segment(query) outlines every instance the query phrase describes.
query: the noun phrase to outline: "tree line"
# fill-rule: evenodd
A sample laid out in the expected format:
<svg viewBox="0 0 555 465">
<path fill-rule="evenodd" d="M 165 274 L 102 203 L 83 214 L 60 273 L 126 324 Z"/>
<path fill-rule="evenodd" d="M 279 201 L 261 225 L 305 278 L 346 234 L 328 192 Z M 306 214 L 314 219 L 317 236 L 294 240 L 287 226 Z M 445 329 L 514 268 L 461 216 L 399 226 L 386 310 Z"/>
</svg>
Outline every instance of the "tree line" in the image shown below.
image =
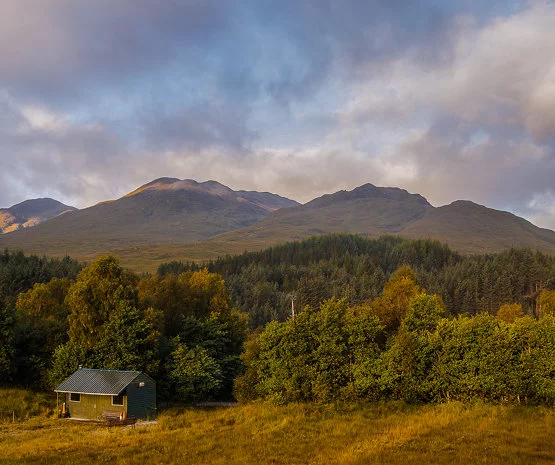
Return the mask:
<svg viewBox="0 0 555 465">
<path fill-rule="evenodd" d="M 398 398 L 421 401 L 439 401 L 452 398 L 553 400 L 553 314 L 555 310 L 555 257 L 525 249 L 515 249 L 495 255 L 465 257 L 434 241 L 409 241 L 389 236 L 374 240 L 348 235 L 330 235 L 201 264 L 172 262 L 161 266 L 157 274 L 140 276 L 123 268 L 114 256 L 101 257 L 85 267 L 69 258 L 50 259 L 5 252 L 0 257 L 0 384 L 50 389 L 79 367 L 142 370 L 157 380 L 159 397 L 166 400 L 194 401 L 208 399 L 271 399 L 276 401 Z M 298 313 L 291 319 L 291 297 Z M 509 381 L 500 380 L 502 370 L 507 372 Z"/>
<path fill-rule="evenodd" d="M 365 305 L 349 306 L 345 298 L 325 300 L 318 308 L 308 306 L 297 316 L 284 322 L 271 322 L 248 339 L 243 356 L 246 372 L 235 381 L 235 392 L 238 399 L 244 401 L 262 399 L 280 403 L 312 401 L 318 402 L 343 401 L 372 401 L 388 399 L 401 399 L 411 402 L 441 402 L 449 400 L 469 400 L 546 403 L 553 405 L 555 394 L 555 291 L 545 290 L 540 294 L 544 311 L 540 320 L 525 315 L 520 305 L 507 306 L 495 316 L 485 313 L 447 318 L 445 306 L 438 295 L 428 293 L 417 284 L 416 277 L 410 268 L 402 266 L 386 283 L 382 295 Z"/>
<path fill-rule="evenodd" d="M 401 266 L 408 265 L 413 269 L 419 283 L 431 293 L 439 295 L 444 303 L 448 315 L 474 315 L 484 312 L 493 314 L 504 304 L 519 303 L 526 314 L 539 317 L 538 298 L 542 290 L 555 287 L 555 257 L 528 249 L 512 249 L 496 254 L 464 256 L 452 251 L 445 245 L 433 240 L 407 240 L 394 236 L 385 236 L 378 239 L 369 239 L 358 236 L 336 234 L 316 237 L 273 247 L 260 252 L 246 252 L 241 255 L 224 257 L 204 264 L 173 262 L 162 264 L 157 271 L 159 275 L 164 276 L 207 267 L 209 271 L 222 275 L 228 284 L 235 304 L 240 310 L 249 314 L 251 327 L 262 326 L 271 321 L 284 321 L 290 314 L 291 296 L 296 296 L 295 304 L 302 309 L 307 305 L 315 309 L 327 298 L 345 298 L 348 305 L 358 305 L 372 300 L 379 296 L 388 278 Z"/>
<path fill-rule="evenodd" d="M 111 256 L 101 257 L 82 269 L 68 259 L 57 261 L 4 253 L 6 260 L 0 263 L 0 275 L 39 277 L 34 284 L 23 279 L 6 281 L 3 289 L 21 291 L 2 294 L 0 300 L 0 384 L 25 386 L 37 389 L 52 389 L 81 365 L 85 367 L 144 371 L 158 381 L 158 391 L 161 399 L 191 401 L 206 398 L 230 398 L 234 379 L 242 369 L 240 356 L 248 325 L 248 317 L 232 307 L 230 295 L 221 276 L 202 269 L 164 278 L 153 276 L 140 277 L 121 267 L 117 259 Z M 47 270 L 43 273 L 28 273 L 38 265 Z M 70 271 L 57 265 L 71 263 Z"/>
</svg>

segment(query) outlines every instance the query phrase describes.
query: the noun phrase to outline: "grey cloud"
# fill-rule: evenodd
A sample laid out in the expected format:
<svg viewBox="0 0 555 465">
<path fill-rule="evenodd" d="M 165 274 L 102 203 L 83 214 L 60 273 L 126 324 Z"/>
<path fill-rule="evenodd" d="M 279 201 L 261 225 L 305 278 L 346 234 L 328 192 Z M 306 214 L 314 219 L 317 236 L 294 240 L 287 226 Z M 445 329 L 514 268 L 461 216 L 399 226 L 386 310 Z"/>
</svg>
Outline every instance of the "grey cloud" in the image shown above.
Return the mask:
<svg viewBox="0 0 555 465">
<path fill-rule="evenodd" d="M 0 153 L 4 154 L 0 159 L 0 182 L 9 188 L 0 190 L 0 205 L 9 206 L 28 198 L 50 196 L 60 200 L 84 206 L 82 202 L 92 198 L 96 200 L 100 194 L 105 196 L 112 190 L 111 185 L 118 184 L 114 179 L 114 173 L 122 173 L 123 161 L 128 155 L 116 136 L 100 125 L 75 125 L 51 115 L 52 120 L 44 119 L 44 115 L 39 114 L 40 118 L 33 119 L 33 110 L 27 110 L 28 116 L 22 109 L 1 101 L 0 108 L 3 123 L 0 128 Z"/>
<path fill-rule="evenodd" d="M 304 202 L 323 193 L 367 183 L 402 186 L 424 195 L 436 204 L 470 196 L 477 202 L 528 213 L 553 228 L 554 135 L 555 129 L 553 57 L 555 8 L 549 3 L 527 5 L 513 17 L 505 17 L 513 3 L 466 0 L 451 2 L 396 0 L 392 1 L 264 0 L 187 2 L 130 0 L 85 3 L 66 0 L 7 0 L 0 3 L 0 93 L 7 96 L 0 104 L 0 180 L 7 188 L 0 193 L 0 204 L 7 205 L 33 195 L 51 195 L 82 206 L 122 194 L 158 176 L 192 177 L 199 180 L 216 179 L 235 188 L 271 190 Z M 35 123 L 24 113 L 34 106 L 47 113 L 46 123 L 39 114 Z"/>
<path fill-rule="evenodd" d="M 199 150 L 209 147 L 218 147 L 225 150 L 241 153 L 249 150 L 251 142 L 255 136 L 254 132 L 246 127 L 246 111 L 220 101 L 212 101 L 190 108 L 182 109 L 175 113 L 165 114 L 156 113 L 148 115 L 143 121 L 143 129 L 147 149 L 160 151 Z"/>
<path fill-rule="evenodd" d="M 189 2 L 134 0 L 100 0 L 93 2 L 77 2 L 70 0 L 4 0 L 0 5 L 0 81 L 14 94 L 41 99 L 51 97 L 56 100 L 63 100 L 75 94 L 80 97 L 87 87 L 116 80 L 125 80 L 137 73 L 148 73 L 174 58 L 185 48 L 209 47 L 215 37 L 225 32 L 230 17 L 227 4 L 215 1 Z"/>
</svg>

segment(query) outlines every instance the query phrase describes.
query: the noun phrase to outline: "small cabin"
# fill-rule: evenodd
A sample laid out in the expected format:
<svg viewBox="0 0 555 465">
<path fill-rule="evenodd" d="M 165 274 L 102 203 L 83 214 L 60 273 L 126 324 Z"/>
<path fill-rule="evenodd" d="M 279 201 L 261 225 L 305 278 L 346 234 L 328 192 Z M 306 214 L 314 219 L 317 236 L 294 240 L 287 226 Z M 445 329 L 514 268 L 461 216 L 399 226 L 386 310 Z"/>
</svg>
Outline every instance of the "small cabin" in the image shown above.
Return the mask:
<svg viewBox="0 0 555 465">
<path fill-rule="evenodd" d="M 126 417 L 140 419 L 154 418 L 156 414 L 156 384 L 154 380 L 144 373 L 137 371 L 103 370 L 98 369 L 80 368 L 55 388 L 60 403 L 65 402 L 65 408 L 66 414 L 75 419 L 92 420 L 100 420 L 105 412 L 120 412 Z"/>
</svg>

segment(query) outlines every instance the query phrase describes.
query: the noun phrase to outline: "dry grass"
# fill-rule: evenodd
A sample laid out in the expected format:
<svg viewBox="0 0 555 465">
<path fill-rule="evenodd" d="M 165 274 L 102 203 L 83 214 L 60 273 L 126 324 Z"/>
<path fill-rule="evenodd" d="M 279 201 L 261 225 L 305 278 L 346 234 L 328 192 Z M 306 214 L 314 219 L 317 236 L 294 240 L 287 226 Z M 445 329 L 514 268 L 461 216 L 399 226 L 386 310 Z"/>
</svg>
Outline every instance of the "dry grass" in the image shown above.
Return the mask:
<svg viewBox="0 0 555 465">
<path fill-rule="evenodd" d="M 54 393 L 32 393 L 34 392 L 13 388 L 0 389 L 0 423 L 12 422 L 14 416 L 17 422 L 38 416 L 47 417 L 55 415 L 55 401 L 56 397 Z M 14 414 L 12 417 L 12 411 Z"/>
<path fill-rule="evenodd" d="M 195 464 L 405 464 L 414 463 L 439 464 L 518 464 L 555 463 L 555 411 L 540 407 L 449 404 L 421 406 L 408 406 L 397 402 L 359 406 L 322 406 L 305 404 L 282 406 L 255 404 L 229 408 L 202 409 L 198 408 L 174 409 L 161 414 L 157 425 L 134 429 L 122 429 L 43 418 L 34 418 L 14 425 L 4 424 L 0 426 L 0 463 L 88 463 L 155 464 L 172 463 Z"/>
</svg>

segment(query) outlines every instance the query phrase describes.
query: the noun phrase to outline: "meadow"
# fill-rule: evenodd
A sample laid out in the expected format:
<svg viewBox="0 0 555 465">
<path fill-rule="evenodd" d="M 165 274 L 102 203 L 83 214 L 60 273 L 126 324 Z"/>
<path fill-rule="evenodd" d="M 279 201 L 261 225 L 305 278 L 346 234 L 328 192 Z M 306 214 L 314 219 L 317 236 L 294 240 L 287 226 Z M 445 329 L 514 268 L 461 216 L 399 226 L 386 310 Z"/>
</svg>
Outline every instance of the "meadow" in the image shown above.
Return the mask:
<svg viewBox="0 0 555 465">
<path fill-rule="evenodd" d="M 397 402 L 358 404 L 293 404 L 282 406 L 260 403 L 218 408 L 181 407 L 162 410 L 156 424 L 131 428 L 109 428 L 97 424 L 58 419 L 44 407 L 44 398 L 40 395 L 35 403 L 29 401 L 31 394 L 26 393 L 28 406 L 39 405 L 26 417 L 21 417 L 14 423 L 7 419 L 0 421 L 0 464 L 84 464 L 88 463 L 155 464 L 181 463 L 190 464 L 398 464 L 416 463 L 437 464 L 540 464 L 555 463 L 555 413 L 552 408 L 508 405 L 448 403 L 436 405 L 411 405 Z M 1 391 L 1 399 L 14 398 L 15 390 Z"/>
</svg>

